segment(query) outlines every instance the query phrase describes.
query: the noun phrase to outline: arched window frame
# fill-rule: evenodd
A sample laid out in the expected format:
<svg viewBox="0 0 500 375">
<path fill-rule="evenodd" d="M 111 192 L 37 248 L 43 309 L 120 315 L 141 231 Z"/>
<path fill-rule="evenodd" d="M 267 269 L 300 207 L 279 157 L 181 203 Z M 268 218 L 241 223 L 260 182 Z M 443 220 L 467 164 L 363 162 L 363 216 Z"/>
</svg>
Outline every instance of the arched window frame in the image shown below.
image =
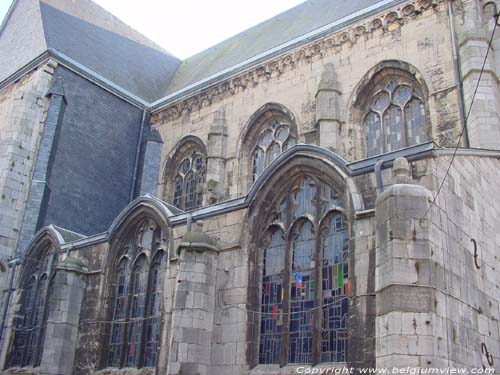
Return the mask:
<svg viewBox="0 0 500 375">
<path fill-rule="evenodd" d="M 144 348 L 144 363 L 145 367 L 153 367 L 157 360 L 160 343 L 160 337 L 161 317 L 163 306 L 162 302 L 163 290 L 163 285 L 165 277 L 165 269 L 167 256 L 166 252 L 160 249 L 154 254 L 150 269 L 148 293 L 146 309 L 146 320 Z"/>
<path fill-rule="evenodd" d="M 281 116 L 275 115 L 262 124 L 261 127 L 258 138 L 255 143 L 251 153 L 252 169 L 252 181 L 256 180 L 267 166 L 279 156 L 283 152 L 290 147 L 297 143 L 297 136 L 291 123 L 284 113 Z M 257 158 L 260 158 L 262 154 L 263 161 L 261 165 L 257 165 Z M 286 137 L 280 137 L 280 133 L 287 131 Z"/>
<path fill-rule="evenodd" d="M 343 353 L 333 352 L 330 344 L 330 352 L 323 351 L 328 338 L 323 337 L 322 333 L 334 334 L 320 323 L 326 319 L 333 320 L 330 305 L 323 300 L 323 271 L 332 267 L 340 267 L 337 263 L 323 266 L 324 241 L 328 236 L 331 218 L 341 216 L 344 223 L 343 231 L 345 238 L 346 254 L 348 255 L 348 228 L 344 201 L 334 189 L 319 179 L 306 175 L 295 180 L 291 186 L 276 202 L 276 208 L 268 220 L 263 242 L 259 247 L 261 271 L 261 281 L 259 289 L 261 308 L 259 326 L 259 343 L 257 360 L 259 364 L 277 363 L 281 364 L 331 362 L 344 362 L 347 357 L 347 336 L 348 310 L 344 319 L 345 325 L 341 333 L 343 342 L 338 345 L 343 348 Z M 299 280 L 298 271 L 293 269 L 293 260 L 295 251 L 301 238 L 301 230 L 310 225 L 310 241 L 313 256 L 310 269 L 300 271 L 300 288 L 297 288 Z M 275 277 L 276 283 L 271 282 L 264 268 L 268 260 L 266 256 L 270 244 L 276 244 L 276 233 L 280 233 L 285 261 L 284 271 Z M 340 294 L 332 296 L 331 306 L 338 305 L 340 300 L 344 304 L 340 309 L 348 309 L 348 285 L 348 281 L 342 284 L 344 295 Z M 348 256 L 342 262 L 342 269 L 346 271 L 342 281 L 348 280 Z M 293 329 L 294 324 L 298 322 L 310 322 L 302 326 L 298 323 L 298 330 Z M 278 320 L 282 328 L 277 333 L 272 331 L 277 325 Z M 314 191 L 313 195 L 305 191 L 308 184 Z M 305 204 L 303 197 L 309 197 L 311 204 Z M 299 292 L 305 291 L 306 298 L 302 299 L 302 294 L 297 298 Z M 274 350 L 282 349 L 278 356 Z"/>
<path fill-rule="evenodd" d="M 163 311 L 163 285 L 167 264 L 167 235 L 152 219 L 144 219 L 137 225 L 132 237 L 121 241 L 122 248 L 113 267 L 113 272 L 109 275 L 111 303 L 109 314 L 111 322 L 111 326 L 108 335 L 105 359 L 102 367 L 122 368 L 126 367 L 137 368 L 150 368 L 156 366 L 160 345 L 161 319 Z M 123 263 L 123 285 L 124 293 L 119 293 L 121 285 L 117 282 L 120 278 L 120 267 Z M 153 295 L 157 301 L 152 315 L 150 305 L 153 301 Z M 125 300 L 120 306 L 120 314 L 116 314 L 120 298 Z M 147 336 L 151 331 L 156 335 L 152 338 Z M 157 283 L 153 284 L 153 275 Z"/>
<path fill-rule="evenodd" d="M 25 259 L 21 280 L 21 312 L 22 316 L 17 317 L 14 322 L 15 332 L 9 358 L 9 367 L 36 367 L 40 365 L 45 337 L 45 332 L 48 315 L 48 302 L 51 296 L 52 290 L 52 282 L 58 258 L 58 253 L 55 247 L 51 243 L 41 246 L 43 250 L 30 253 Z"/>
<path fill-rule="evenodd" d="M 373 67 L 360 82 L 351 97 L 351 122 L 361 129 L 359 142 L 363 145 L 362 150 L 357 157 L 373 157 L 377 155 L 426 142 L 432 138 L 432 127 L 429 106 L 429 90 L 425 81 L 417 69 L 410 64 L 397 60 L 385 60 Z M 401 85 L 411 89 L 410 100 L 399 103 L 394 101 L 394 93 Z M 380 110 L 376 110 L 376 100 L 384 93 L 390 96 L 386 106 Z M 389 108 L 393 109 L 394 115 L 397 111 L 400 115 L 393 118 L 399 121 L 392 121 L 388 127 L 388 121 L 384 121 L 384 113 L 387 117 Z"/>
<path fill-rule="evenodd" d="M 279 145 L 280 150 L 279 154 L 292 147 L 298 142 L 298 134 L 296 121 L 293 113 L 284 106 L 277 103 L 267 103 L 251 115 L 240 135 L 240 147 L 238 152 L 239 158 L 239 172 L 240 180 L 238 186 L 238 190 L 243 194 L 247 192 L 250 187 L 262 173 L 265 168 L 269 165 L 268 149 L 273 142 Z M 281 124 L 289 128 L 289 138 L 281 139 L 276 132 Z M 262 137 L 267 131 L 271 132 L 272 136 L 269 144 L 261 144 Z M 261 161 L 257 164 L 257 153 L 261 153 Z"/>
<path fill-rule="evenodd" d="M 367 152 L 368 156 L 372 156 L 383 153 L 392 151 L 427 141 L 427 134 L 425 126 L 425 109 L 423 97 L 418 87 L 413 83 L 407 80 L 395 77 L 391 77 L 389 79 L 383 80 L 385 86 L 373 92 L 371 104 L 367 109 L 363 120 L 363 124 L 367 135 Z M 374 134 L 378 126 L 379 138 L 377 144 L 372 147 L 369 146 L 370 142 L 377 138 Z M 412 136 L 412 132 L 417 134 Z"/>
<path fill-rule="evenodd" d="M 207 164 L 207 155 L 206 148 L 201 140 L 193 136 L 187 136 L 177 145 L 168 159 L 164 171 L 164 199 L 170 202 L 177 208 L 186 211 L 194 210 L 201 207 L 203 203 L 203 190 L 206 178 Z"/>
</svg>

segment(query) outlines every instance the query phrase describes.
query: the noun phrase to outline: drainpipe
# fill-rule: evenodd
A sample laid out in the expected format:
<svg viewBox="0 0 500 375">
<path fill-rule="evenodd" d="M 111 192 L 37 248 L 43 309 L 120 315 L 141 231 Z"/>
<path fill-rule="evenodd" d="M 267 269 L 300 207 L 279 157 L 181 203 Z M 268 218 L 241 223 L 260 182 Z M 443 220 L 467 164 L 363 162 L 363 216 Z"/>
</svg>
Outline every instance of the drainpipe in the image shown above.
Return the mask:
<svg viewBox="0 0 500 375">
<path fill-rule="evenodd" d="M 129 201 L 132 201 L 134 198 L 138 169 L 139 160 L 140 160 L 141 149 L 143 138 L 144 129 L 147 112 L 146 108 L 144 108 L 142 116 L 140 132 L 136 151 L 136 155 L 134 164 L 134 168 L 132 181 L 130 193 L 129 197 Z"/>
<path fill-rule="evenodd" d="M 469 148 L 470 146 L 469 136 L 466 122 L 465 101 L 464 94 L 463 85 L 461 77 L 461 65 L 460 58 L 458 53 L 457 44 L 457 38 L 455 28 L 455 16 L 452 3 L 453 0 L 448 0 L 448 8 L 450 28 L 452 48 L 453 55 L 454 65 L 455 78 L 459 93 L 458 98 L 459 100 L 460 114 L 462 126 L 462 129 L 464 129 L 464 144 L 466 148 Z"/>
<path fill-rule="evenodd" d="M 8 312 L 8 308 L 10 303 L 10 299 L 12 294 L 13 289 L 13 285 L 15 273 L 15 269 L 18 264 L 18 263 L 17 259 L 12 265 L 9 265 L 9 278 L 7 294 L 5 302 L 3 308 L 0 327 L 0 343 L 2 342 L 4 335 L 3 335 L 5 327 L 6 320 Z"/>
</svg>

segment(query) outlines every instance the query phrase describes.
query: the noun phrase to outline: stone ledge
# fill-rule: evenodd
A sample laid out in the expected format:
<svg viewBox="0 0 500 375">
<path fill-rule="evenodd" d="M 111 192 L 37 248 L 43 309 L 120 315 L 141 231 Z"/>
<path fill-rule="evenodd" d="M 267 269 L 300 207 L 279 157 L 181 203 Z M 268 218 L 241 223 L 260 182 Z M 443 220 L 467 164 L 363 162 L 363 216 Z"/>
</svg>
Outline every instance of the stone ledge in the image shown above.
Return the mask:
<svg viewBox="0 0 500 375">
<path fill-rule="evenodd" d="M 92 372 L 92 375 L 151 375 L 155 374 L 155 368 L 143 368 L 139 369 L 135 368 L 108 368 L 100 370 L 99 370 Z"/>
<path fill-rule="evenodd" d="M 321 363 L 315 366 L 307 364 L 286 365 L 281 368 L 279 364 L 265 365 L 258 365 L 252 369 L 244 373 L 246 375 L 296 375 L 302 373 L 297 371 L 302 368 L 305 369 L 324 369 L 337 368 L 341 369 L 349 367 L 347 362 L 334 362 L 330 363 Z M 311 373 L 309 372 L 301 372 L 304 373 Z"/>
</svg>

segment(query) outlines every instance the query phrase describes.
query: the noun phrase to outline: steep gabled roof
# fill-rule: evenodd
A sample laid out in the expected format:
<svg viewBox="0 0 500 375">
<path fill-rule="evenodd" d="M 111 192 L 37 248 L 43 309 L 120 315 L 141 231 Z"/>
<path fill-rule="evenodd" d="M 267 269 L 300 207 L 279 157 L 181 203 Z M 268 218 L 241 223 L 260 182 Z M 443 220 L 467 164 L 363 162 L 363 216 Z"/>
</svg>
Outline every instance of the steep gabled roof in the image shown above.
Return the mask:
<svg viewBox="0 0 500 375">
<path fill-rule="evenodd" d="M 180 60 L 169 54 L 142 44 L 68 14 L 41 2 L 40 6 L 47 45 L 63 53 L 83 65 L 145 100 L 150 101 L 159 97 L 165 90 L 179 65 Z"/>
<path fill-rule="evenodd" d="M 17 0 L 10 8 L 6 18 L 3 22 L 0 32 L 0 82 L 14 73 L 22 67 L 30 62 L 36 57 L 42 54 L 47 48 L 45 40 L 39 4 L 37 0 Z"/>
<path fill-rule="evenodd" d="M 180 63 L 179 59 L 168 53 L 89 0 L 16 0 L 10 15 L 1 31 L 0 40 L 0 82 L 50 48 L 59 52 L 108 80 L 146 101 L 151 101 L 159 97 L 164 93 Z"/>
<path fill-rule="evenodd" d="M 226 70 L 233 71 L 233 66 L 240 68 L 250 60 L 284 45 L 296 43 L 298 39 L 323 28 L 339 27 L 356 19 L 363 10 L 393 4 L 404 0 L 309 0 L 195 55 L 182 62 L 134 30 L 90 0 L 14 0 L 15 4 L 0 34 L 0 83 L 48 49 L 56 50 L 81 65 L 147 102 L 154 102 L 187 87 Z"/>
<path fill-rule="evenodd" d="M 382 1 L 381 0 L 310 0 L 301 4 L 232 37 L 183 61 L 165 95 L 167 95 L 235 65 L 285 43 L 366 8 Z"/>
<path fill-rule="evenodd" d="M 115 16 L 91 0 L 40 0 L 44 3 L 68 14 L 90 23 L 143 45 L 163 52 L 167 52 L 162 48 L 149 39 L 135 30 Z"/>
</svg>

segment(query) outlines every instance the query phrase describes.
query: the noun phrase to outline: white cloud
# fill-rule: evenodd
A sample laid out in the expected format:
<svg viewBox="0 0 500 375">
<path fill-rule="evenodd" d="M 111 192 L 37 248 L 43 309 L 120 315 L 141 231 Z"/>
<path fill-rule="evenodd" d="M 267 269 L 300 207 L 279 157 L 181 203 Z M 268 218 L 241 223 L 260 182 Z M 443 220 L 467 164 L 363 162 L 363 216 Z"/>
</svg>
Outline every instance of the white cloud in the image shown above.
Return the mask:
<svg viewBox="0 0 500 375">
<path fill-rule="evenodd" d="M 186 58 L 236 34 L 298 4 L 304 0 L 185 0 L 178 1 L 167 0 L 93 0 L 126 23 L 152 40 L 179 58 Z"/>
<path fill-rule="evenodd" d="M 93 0 L 132 27 L 174 55 L 183 59 L 203 50 L 276 15 L 303 2 L 303 0 L 181 0 Z M 10 5 L 13 0 L 0 0 L 0 19 L 3 19 Z"/>
</svg>

